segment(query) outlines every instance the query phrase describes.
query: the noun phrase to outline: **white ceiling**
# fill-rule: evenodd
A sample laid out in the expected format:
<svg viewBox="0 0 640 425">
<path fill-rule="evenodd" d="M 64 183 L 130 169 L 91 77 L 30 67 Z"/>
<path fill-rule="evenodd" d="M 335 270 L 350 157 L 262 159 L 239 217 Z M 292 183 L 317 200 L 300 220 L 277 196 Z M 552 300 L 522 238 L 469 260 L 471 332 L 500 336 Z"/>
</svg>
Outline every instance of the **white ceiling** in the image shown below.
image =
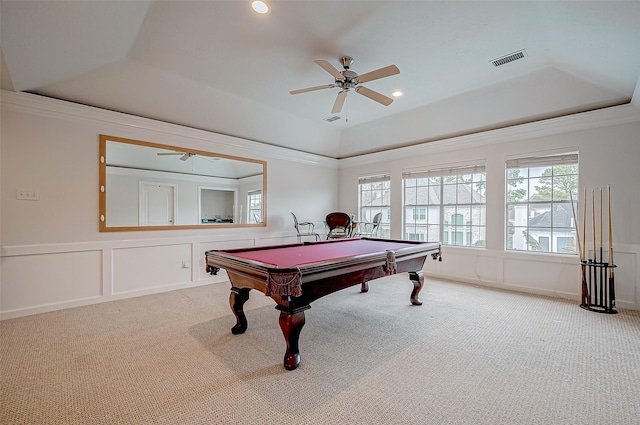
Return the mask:
<svg viewBox="0 0 640 425">
<path fill-rule="evenodd" d="M 214 1 L 1 1 L 0 45 L 3 56 L 2 89 L 30 92 L 332 157 L 339 158 L 582 111 L 631 101 L 640 73 L 640 1 L 467 1 L 271 1 L 272 13 L 262 17 L 251 12 L 248 0 Z M 356 59 L 351 69 L 359 75 L 395 63 L 401 74 L 362 84 L 389 97 L 395 88 L 406 93 L 387 107 L 351 91 L 338 121 L 326 122 L 339 88 L 289 95 L 290 90 L 333 83 L 333 77 L 313 62 L 323 58 L 341 70 L 339 58 L 346 55 Z M 495 68 L 491 60 L 525 49 L 526 58 Z"/>
</svg>

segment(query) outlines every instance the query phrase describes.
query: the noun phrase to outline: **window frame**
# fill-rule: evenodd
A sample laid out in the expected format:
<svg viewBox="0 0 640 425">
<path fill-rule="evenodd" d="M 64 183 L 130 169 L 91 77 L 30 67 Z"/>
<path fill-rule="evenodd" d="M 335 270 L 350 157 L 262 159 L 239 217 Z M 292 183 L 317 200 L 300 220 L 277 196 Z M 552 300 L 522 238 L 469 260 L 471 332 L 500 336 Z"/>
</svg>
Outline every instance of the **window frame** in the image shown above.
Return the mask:
<svg viewBox="0 0 640 425">
<path fill-rule="evenodd" d="M 444 245 L 480 249 L 486 248 L 486 207 L 486 164 L 478 162 L 470 165 L 461 165 L 444 168 L 403 172 L 402 178 L 403 198 L 403 238 L 423 240 L 425 234 L 427 240 L 438 240 Z M 416 220 L 416 212 L 419 208 L 427 211 L 425 223 L 421 223 Z M 456 222 L 452 222 L 455 216 Z"/>
<path fill-rule="evenodd" d="M 555 154 L 508 159 L 505 163 L 505 227 L 504 250 L 508 252 L 516 252 L 558 255 L 577 255 L 577 240 L 574 219 L 574 204 L 578 203 L 579 171 L 579 155 L 577 150 Z M 573 250 L 565 249 L 573 245 Z M 563 249 L 559 250 L 561 244 Z"/>
<path fill-rule="evenodd" d="M 382 218 L 375 237 L 386 238 L 390 237 L 391 205 L 391 178 L 390 174 L 378 174 L 380 175 L 362 176 L 358 178 L 358 215 L 357 220 L 361 223 L 371 223 L 374 216 L 378 213 L 382 213 Z M 363 199 L 371 199 L 368 205 L 364 205 Z M 380 200 L 379 204 L 373 205 L 374 200 Z M 365 191 L 370 196 L 364 196 Z"/>
<path fill-rule="evenodd" d="M 262 195 L 263 197 L 262 190 L 253 190 L 247 192 L 247 223 L 252 224 L 260 224 L 260 222 L 256 221 L 255 217 L 262 217 L 263 202 Z M 259 196 L 259 201 L 254 204 L 254 198 Z M 255 205 L 259 205 L 259 207 L 255 207 Z"/>
</svg>

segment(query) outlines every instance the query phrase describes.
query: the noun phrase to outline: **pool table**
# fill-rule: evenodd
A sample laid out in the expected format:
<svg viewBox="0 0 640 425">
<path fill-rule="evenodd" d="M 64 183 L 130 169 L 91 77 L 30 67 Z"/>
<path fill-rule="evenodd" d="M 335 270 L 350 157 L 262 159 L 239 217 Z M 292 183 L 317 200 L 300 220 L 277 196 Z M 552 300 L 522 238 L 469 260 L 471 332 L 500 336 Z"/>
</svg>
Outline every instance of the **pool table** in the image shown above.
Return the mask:
<svg viewBox="0 0 640 425">
<path fill-rule="evenodd" d="M 312 301 L 350 286 L 361 285 L 361 292 L 368 292 L 368 281 L 398 272 L 408 272 L 413 288 L 409 300 L 414 306 L 423 304 L 418 297 L 424 281 L 422 270 L 427 257 L 441 260 L 441 244 L 437 242 L 424 242 L 369 238 L 351 238 L 325 241 L 221 250 L 210 250 L 205 253 L 207 271 L 215 275 L 221 268 L 226 270 L 231 284 L 230 305 L 237 321 L 231 330 L 233 334 L 243 334 L 247 328 L 247 320 L 242 307 L 248 299 L 251 289 L 259 290 L 276 302 L 276 308 L 280 311 L 279 322 L 286 344 L 284 366 L 288 371 L 297 368 L 300 362 L 299 335 L 305 323 L 305 310 L 309 309 Z"/>
</svg>

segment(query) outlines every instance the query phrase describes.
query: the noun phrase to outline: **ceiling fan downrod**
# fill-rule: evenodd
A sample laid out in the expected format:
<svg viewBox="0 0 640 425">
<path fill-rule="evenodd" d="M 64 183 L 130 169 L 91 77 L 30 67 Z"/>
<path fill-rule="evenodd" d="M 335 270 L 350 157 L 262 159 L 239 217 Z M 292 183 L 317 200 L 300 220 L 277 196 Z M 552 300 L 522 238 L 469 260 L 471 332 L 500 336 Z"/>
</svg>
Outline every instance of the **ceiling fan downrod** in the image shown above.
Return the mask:
<svg viewBox="0 0 640 425">
<path fill-rule="evenodd" d="M 352 64 L 353 64 L 354 60 L 353 58 L 348 56 L 345 56 L 341 58 L 340 61 L 343 67 L 347 70 L 349 69 Z"/>
</svg>

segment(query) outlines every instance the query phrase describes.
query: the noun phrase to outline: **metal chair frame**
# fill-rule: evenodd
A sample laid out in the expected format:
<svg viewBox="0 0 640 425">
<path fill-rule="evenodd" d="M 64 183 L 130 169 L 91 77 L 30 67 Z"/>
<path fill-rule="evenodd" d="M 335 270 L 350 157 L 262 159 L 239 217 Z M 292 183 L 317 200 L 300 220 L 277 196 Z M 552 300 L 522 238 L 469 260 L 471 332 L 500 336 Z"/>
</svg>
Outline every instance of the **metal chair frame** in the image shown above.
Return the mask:
<svg viewBox="0 0 640 425">
<path fill-rule="evenodd" d="M 374 215 L 372 222 L 364 222 L 359 224 L 358 236 L 369 236 L 373 237 L 377 236 L 378 231 L 382 220 L 382 213 L 378 213 Z"/>
<path fill-rule="evenodd" d="M 314 223 L 310 222 L 299 222 L 295 214 L 291 212 L 294 222 L 294 226 L 296 230 L 298 242 L 302 242 L 302 237 L 314 237 L 317 242 L 321 239 L 319 234 L 315 232 L 314 226 L 315 227 Z"/>
</svg>

